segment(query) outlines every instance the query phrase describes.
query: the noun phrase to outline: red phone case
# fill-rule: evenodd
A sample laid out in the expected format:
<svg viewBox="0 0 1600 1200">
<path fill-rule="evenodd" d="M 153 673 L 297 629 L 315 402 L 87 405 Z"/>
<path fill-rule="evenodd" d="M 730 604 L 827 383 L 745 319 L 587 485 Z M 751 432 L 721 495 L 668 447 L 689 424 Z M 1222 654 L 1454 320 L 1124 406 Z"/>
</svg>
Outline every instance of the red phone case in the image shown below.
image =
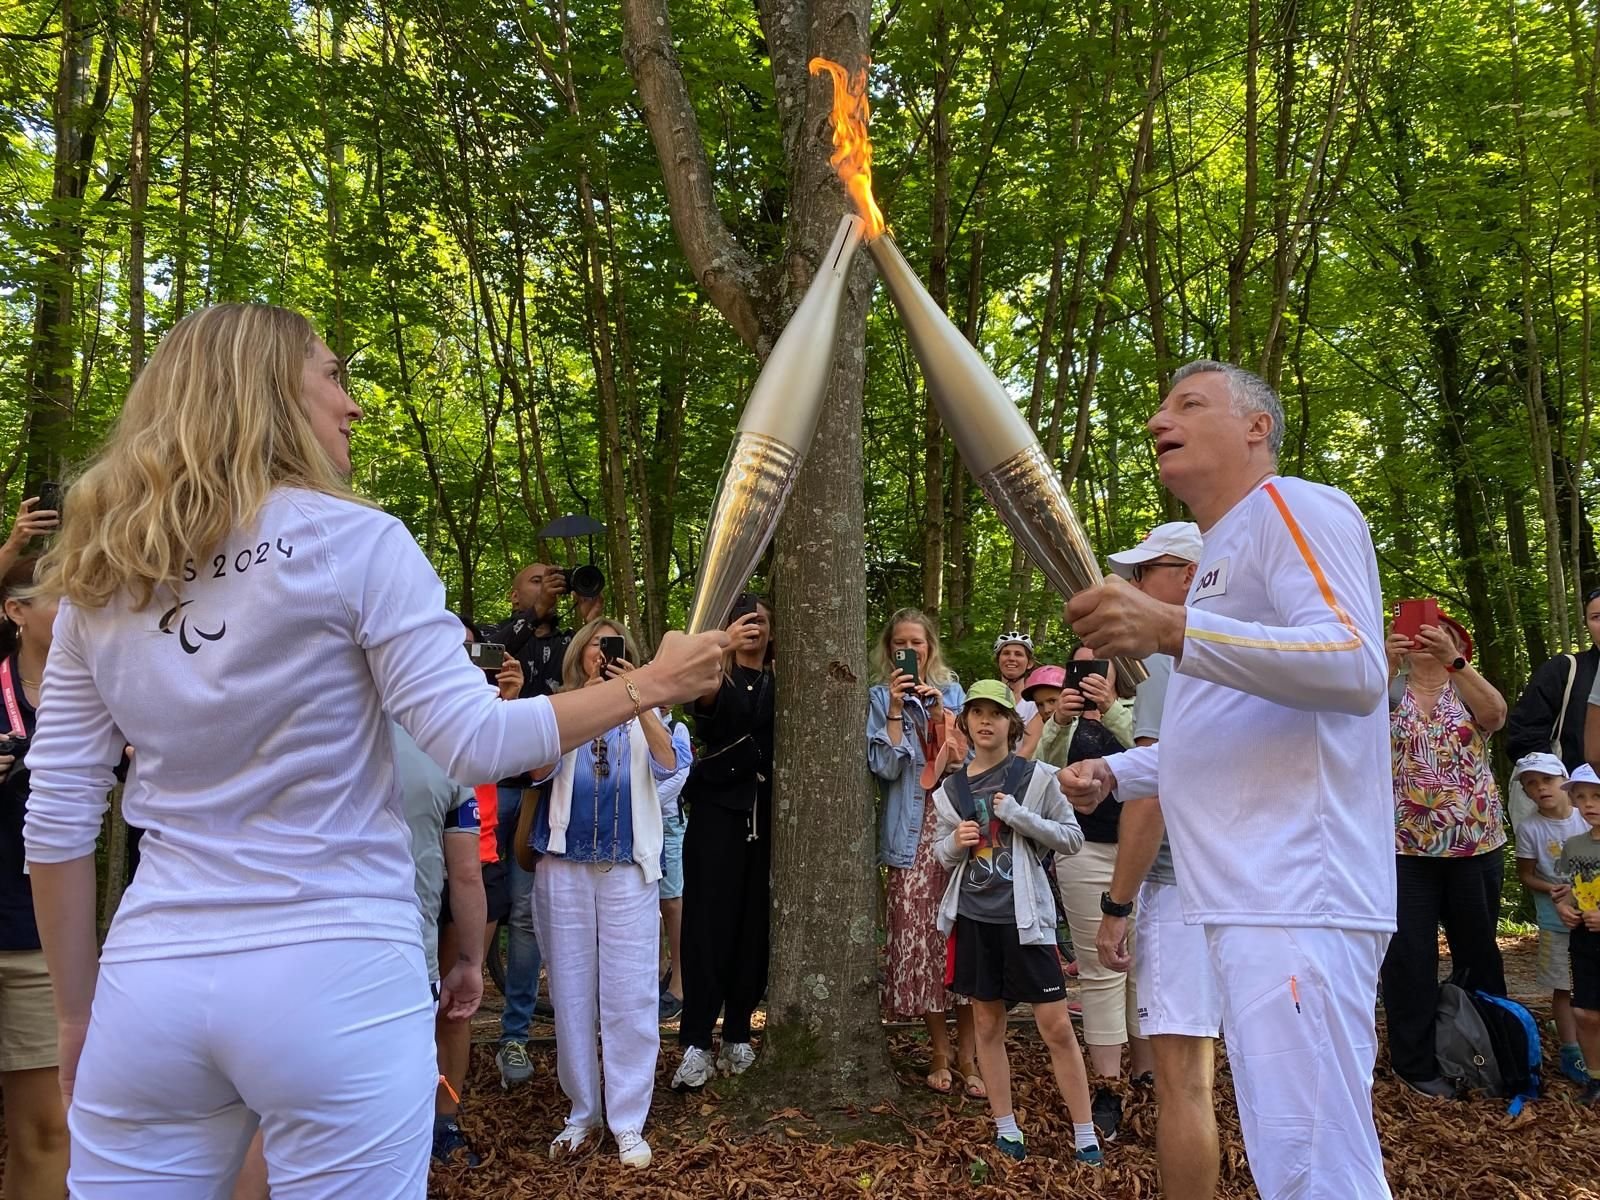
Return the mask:
<svg viewBox="0 0 1600 1200">
<path fill-rule="evenodd" d="M 1439 624 L 1437 600 L 1432 598 L 1401 600 L 1397 607 L 1393 625 L 1393 632 L 1415 639 L 1423 626 L 1435 626 Z"/>
</svg>

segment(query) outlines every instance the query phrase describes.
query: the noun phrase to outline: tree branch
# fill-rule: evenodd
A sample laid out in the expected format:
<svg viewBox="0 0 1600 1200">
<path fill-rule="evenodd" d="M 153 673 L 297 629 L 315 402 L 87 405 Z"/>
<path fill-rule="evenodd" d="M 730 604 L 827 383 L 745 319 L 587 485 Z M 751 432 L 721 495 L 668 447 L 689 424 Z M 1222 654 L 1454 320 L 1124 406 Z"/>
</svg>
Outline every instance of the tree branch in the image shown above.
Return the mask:
<svg viewBox="0 0 1600 1200">
<path fill-rule="evenodd" d="M 713 189 L 712 174 L 694 108 L 673 45 L 666 0 L 623 0 L 623 59 L 634 80 L 663 175 L 673 226 L 696 280 L 745 344 L 760 354 L 769 348 L 774 335 L 762 327 L 760 296 L 766 290 L 760 265 L 729 231 L 718 208 Z"/>
</svg>

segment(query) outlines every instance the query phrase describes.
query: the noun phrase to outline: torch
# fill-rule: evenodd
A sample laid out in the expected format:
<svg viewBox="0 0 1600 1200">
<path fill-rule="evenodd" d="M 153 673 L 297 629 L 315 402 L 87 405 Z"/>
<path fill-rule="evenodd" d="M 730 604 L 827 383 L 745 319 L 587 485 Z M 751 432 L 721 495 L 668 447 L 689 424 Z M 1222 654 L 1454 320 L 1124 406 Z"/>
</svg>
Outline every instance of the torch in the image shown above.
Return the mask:
<svg viewBox="0 0 1600 1200">
<path fill-rule="evenodd" d="M 812 440 L 826 394 L 847 275 L 862 236 L 862 219 L 848 213 L 842 219 L 805 295 L 767 359 L 743 410 L 709 519 L 697 585 L 687 625 L 690 634 L 721 628 L 737 595 L 745 585 L 772 538 L 785 503 Z"/>
<path fill-rule="evenodd" d="M 902 321 L 938 411 L 964 463 L 1009 530 L 1058 591 L 1067 596 L 1101 582 L 1102 574 L 1092 544 L 1057 474 L 1034 433 L 974 347 L 958 331 L 917 278 L 888 232 L 868 242 L 868 248 Z M 1118 674 L 1132 686 L 1147 677 L 1141 661 L 1118 659 Z"/>
<path fill-rule="evenodd" d="M 813 59 L 812 70 L 826 70 L 834 81 L 835 166 L 868 222 L 867 246 L 903 323 L 937 409 L 963 461 L 1015 539 L 1058 591 L 1067 596 L 1101 581 L 1102 573 L 1089 538 L 1060 480 L 1031 429 L 974 347 L 961 335 L 914 274 L 883 222 L 871 197 L 870 146 L 863 155 L 856 144 L 866 142 L 865 70 L 852 77 L 838 64 Z M 1118 674 L 1132 686 L 1147 677 L 1142 662 L 1118 659 Z"/>
</svg>

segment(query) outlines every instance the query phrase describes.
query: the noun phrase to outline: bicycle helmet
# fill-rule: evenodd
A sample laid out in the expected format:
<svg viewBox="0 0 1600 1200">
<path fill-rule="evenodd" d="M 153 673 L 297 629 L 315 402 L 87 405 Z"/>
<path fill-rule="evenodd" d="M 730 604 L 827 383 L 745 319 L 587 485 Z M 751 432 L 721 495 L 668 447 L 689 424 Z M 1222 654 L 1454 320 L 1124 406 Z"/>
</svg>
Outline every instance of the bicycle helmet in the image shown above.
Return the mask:
<svg viewBox="0 0 1600 1200">
<path fill-rule="evenodd" d="M 1034 656 L 1034 647 L 1031 637 L 1027 634 L 1020 631 L 1010 631 L 1004 633 L 997 638 L 993 646 L 993 656 L 997 658 L 1002 649 L 1007 645 L 1019 644 L 1026 650 L 1030 658 Z"/>
</svg>

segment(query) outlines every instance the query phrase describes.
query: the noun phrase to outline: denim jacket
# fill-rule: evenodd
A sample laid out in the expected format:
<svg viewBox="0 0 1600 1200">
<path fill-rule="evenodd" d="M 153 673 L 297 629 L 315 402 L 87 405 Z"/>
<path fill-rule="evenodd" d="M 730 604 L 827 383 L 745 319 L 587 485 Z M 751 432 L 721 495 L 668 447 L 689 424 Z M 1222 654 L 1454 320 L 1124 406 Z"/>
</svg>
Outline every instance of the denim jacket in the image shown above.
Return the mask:
<svg viewBox="0 0 1600 1200">
<path fill-rule="evenodd" d="M 906 869 L 913 865 L 924 816 L 925 793 L 919 784 L 924 762 L 918 729 L 925 726 L 926 714 L 919 702 L 909 701 L 904 705 L 902 735 L 898 747 L 889 741 L 887 712 L 888 688 L 880 683 L 869 690 L 868 763 L 878 785 L 881 801 L 879 860 L 884 865 Z M 953 681 L 940 689 L 946 711 L 958 713 L 966 698 L 960 683 Z"/>
</svg>

